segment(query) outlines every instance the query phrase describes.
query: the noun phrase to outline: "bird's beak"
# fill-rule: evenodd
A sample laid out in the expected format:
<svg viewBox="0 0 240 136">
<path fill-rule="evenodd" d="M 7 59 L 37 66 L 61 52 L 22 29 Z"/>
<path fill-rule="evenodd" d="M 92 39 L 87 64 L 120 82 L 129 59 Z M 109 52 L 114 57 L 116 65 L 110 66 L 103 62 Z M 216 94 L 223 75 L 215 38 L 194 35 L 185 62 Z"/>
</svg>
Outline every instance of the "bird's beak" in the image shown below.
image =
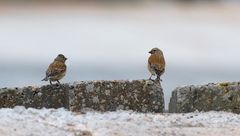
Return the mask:
<svg viewBox="0 0 240 136">
<path fill-rule="evenodd" d="M 66 61 L 68 58 L 65 58 Z"/>
<path fill-rule="evenodd" d="M 152 54 L 152 51 L 149 51 L 150 54 Z"/>
</svg>

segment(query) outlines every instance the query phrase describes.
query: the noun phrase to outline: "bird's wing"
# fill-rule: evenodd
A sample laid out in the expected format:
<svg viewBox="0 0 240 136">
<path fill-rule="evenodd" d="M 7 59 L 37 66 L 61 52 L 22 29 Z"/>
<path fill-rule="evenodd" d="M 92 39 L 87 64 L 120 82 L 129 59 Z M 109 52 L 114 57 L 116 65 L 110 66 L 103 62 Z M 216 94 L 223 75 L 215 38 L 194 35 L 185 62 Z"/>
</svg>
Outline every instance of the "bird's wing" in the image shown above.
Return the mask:
<svg viewBox="0 0 240 136">
<path fill-rule="evenodd" d="M 67 68 L 65 64 L 61 62 L 56 61 L 51 64 L 50 65 L 46 73 L 47 77 L 55 76 L 60 74 L 66 72 L 66 68 Z"/>
<path fill-rule="evenodd" d="M 149 58 L 148 62 L 151 67 L 152 68 L 159 71 L 163 71 L 165 68 L 165 60 L 163 56 L 161 55 L 152 54 Z"/>
</svg>

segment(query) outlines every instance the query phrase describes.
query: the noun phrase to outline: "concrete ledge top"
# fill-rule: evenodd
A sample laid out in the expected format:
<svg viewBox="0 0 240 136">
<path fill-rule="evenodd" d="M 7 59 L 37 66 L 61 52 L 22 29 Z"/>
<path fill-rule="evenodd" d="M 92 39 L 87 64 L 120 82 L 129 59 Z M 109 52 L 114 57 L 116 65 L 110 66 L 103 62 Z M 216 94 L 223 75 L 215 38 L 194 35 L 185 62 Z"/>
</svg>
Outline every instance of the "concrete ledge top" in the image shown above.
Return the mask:
<svg viewBox="0 0 240 136">
<path fill-rule="evenodd" d="M 45 85 L 40 87 L 32 86 L 25 87 L 21 88 L 4 88 L 0 89 L 0 107 L 6 107 L 23 106 L 27 107 L 40 108 L 44 107 L 49 108 L 58 108 L 63 107 L 72 111 L 80 111 L 87 108 L 100 111 L 113 111 L 121 109 L 124 110 L 131 110 L 141 112 L 163 112 L 164 108 L 164 97 L 162 88 L 160 83 L 155 82 L 148 80 L 114 80 L 110 81 L 101 80 L 97 81 L 83 81 L 71 83 L 62 84 L 61 86 L 57 85 Z"/>
</svg>

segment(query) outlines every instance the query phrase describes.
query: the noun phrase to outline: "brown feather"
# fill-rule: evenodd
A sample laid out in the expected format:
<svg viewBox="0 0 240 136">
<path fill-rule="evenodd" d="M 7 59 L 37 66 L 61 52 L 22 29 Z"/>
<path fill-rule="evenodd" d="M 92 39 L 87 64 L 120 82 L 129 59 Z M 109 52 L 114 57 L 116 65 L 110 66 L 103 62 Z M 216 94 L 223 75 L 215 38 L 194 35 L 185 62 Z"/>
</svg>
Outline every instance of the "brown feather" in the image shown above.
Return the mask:
<svg viewBox="0 0 240 136">
<path fill-rule="evenodd" d="M 148 62 L 151 68 L 153 68 L 160 71 L 164 71 L 165 67 L 165 60 L 163 56 L 164 55 L 158 54 L 151 54 L 151 55 L 148 60 Z"/>
<path fill-rule="evenodd" d="M 65 76 L 66 71 L 67 67 L 65 63 L 63 62 L 58 61 L 54 61 L 54 62 L 50 64 L 46 73 L 47 77 L 49 77 L 50 80 L 54 81 L 59 80 L 63 77 Z"/>
</svg>

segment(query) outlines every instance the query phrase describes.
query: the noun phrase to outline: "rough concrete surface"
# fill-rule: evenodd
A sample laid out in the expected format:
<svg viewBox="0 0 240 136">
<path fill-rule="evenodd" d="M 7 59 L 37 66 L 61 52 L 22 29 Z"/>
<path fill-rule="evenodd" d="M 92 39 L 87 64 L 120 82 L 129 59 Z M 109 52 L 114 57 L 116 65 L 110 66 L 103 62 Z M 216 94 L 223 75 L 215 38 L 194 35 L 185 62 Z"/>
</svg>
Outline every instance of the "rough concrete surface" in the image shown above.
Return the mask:
<svg viewBox="0 0 240 136">
<path fill-rule="evenodd" d="M 225 111 L 237 113 L 240 113 L 240 82 L 233 82 L 231 83 L 228 82 L 224 83 L 210 84 L 199 86 L 191 86 L 179 87 L 177 88 L 172 92 L 172 96 L 169 105 L 169 111 L 172 113 L 182 113 L 193 112 L 197 110 L 200 111 L 209 111 L 213 110 L 218 111 Z"/>
<path fill-rule="evenodd" d="M 72 112 L 62 108 L 58 109 L 37 109 L 21 107 L 16 107 L 12 109 L 4 108 L 0 109 L 0 115 L 1 119 L 0 124 L 0 136 L 240 136 L 240 115 L 226 112 L 218 112 L 214 111 L 208 112 L 198 112 L 182 114 L 156 113 L 143 113 L 128 111 L 101 112 L 91 111 L 87 112 L 84 114 L 76 112 Z"/>
<path fill-rule="evenodd" d="M 59 108 L 63 107 L 72 111 L 79 111 L 92 109 L 93 110 L 104 111 L 127 110 L 131 110 L 141 112 L 163 112 L 164 108 L 164 100 L 163 91 L 160 84 L 152 81 L 146 80 L 135 80 L 131 81 L 99 81 L 77 82 L 72 84 L 54 85 L 48 85 L 40 87 L 9 88 L 4 88 L 0 89 L 0 108 L 11 108 L 17 106 L 22 106 L 36 108 Z"/>
</svg>

